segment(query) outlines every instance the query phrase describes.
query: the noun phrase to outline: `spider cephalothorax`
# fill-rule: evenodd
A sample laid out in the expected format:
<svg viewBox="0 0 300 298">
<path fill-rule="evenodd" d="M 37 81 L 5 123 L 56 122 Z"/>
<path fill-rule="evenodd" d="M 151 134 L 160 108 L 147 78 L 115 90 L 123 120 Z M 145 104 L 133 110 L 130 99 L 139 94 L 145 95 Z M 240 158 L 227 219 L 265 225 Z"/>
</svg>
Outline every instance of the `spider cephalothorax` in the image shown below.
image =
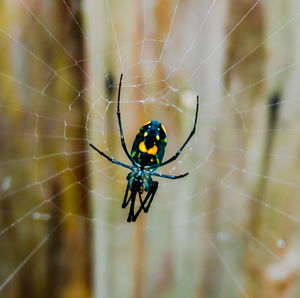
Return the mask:
<svg viewBox="0 0 300 298">
<path fill-rule="evenodd" d="M 129 154 L 124 138 L 121 120 L 120 105 L 120 94 L 123 74 L 121 74 L 119 85 L 118 96 L 117 114 L 122 146 L 127 156 L 131 162 L 132 166 L 120 162 L 108 156 L 90 143 L 90 146 L 111 162 L 131 170 L 127 177 L 128 180 L 122 205 L 122 208 L 126 208 L 130 202 L 130 208 L 127 220 L 128 222 L 135 221 L 142 210 L 147 214 L 158 187 L 158 182 L 152 180 L 151 176 L 157 176 L 162 178 L 175 179 L 185 177 L 188 173 L 176 176 L 156 173 L 155 170 L 175 160 L 189 141 L 195 132 L 197 120 L 199 103 L 199 98 L 197 95 L 197 102 L 194 126 L 189 136 L 177 152 L 171 158 L 164 162 L 162 161 L 163 159 L 167 142 L 167 135 L 164 126 L 158 121 L 150 121 L 144 124 L 136 136 L 132 147 L 131 154 Z M 135 212 L 135 204 L 137 195 L 141 204 Z M 147 193 L 143 199 L 142 195 L 145 191 Z"/>
</svg>

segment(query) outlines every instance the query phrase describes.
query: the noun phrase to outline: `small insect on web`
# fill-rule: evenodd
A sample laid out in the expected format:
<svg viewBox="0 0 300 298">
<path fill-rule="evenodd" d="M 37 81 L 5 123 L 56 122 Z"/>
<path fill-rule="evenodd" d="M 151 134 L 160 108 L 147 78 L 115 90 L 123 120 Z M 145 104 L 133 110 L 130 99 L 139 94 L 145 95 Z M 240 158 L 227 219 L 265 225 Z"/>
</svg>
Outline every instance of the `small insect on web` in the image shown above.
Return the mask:
<svg viewBox="0 0 300 298">
<path fill-rule="evenodd" d="M 158 121 L 150 121 L 144 124 L 136 136 L 132 147 L 131 154 L 129 154 L 124 138 L 120 110 L 120 97 L 123 73 L 121 74 L 119 84 L 118 94 L 117 113 L 119 127 L 122 147 L 133 166 L 131 166 L 118 161 L 113 158 L 108 156 L 91 144 L 89 145 L 101 155 L 111 162 L 131 170 L 131 171 L 127 176 L 127 184 L 123 201 L 122 208 L 126 208 L 130 202 L 130 207 L 127 222 L 135 222 L 142 210 L 147 213 L 149 209 L 158 188 L 158 182 L 152 180 L 151 176 L 155 176 L 170 179 L 177 179 L 182 178 L 188 175 L 188 173 L 176 176 L 157 173 L 155 171 L 159 168 L 177 159 L 181 152 L 195 133 L 198 114 L 199 102 L 199 96 L 197 96 L 197 103 L 194 124 L 193 128 L 185 142 L 173 156 L 166 161 L 162 162 L 164 155 L 167 142 L 167 135 L 164 126 Z M 136 212 L 135 209 L 135 202 L 137 195 L 140 202 L 140 206 Z M 143 192 L 146 192 L 146 197 L 142 199 Z"/>
</svg>

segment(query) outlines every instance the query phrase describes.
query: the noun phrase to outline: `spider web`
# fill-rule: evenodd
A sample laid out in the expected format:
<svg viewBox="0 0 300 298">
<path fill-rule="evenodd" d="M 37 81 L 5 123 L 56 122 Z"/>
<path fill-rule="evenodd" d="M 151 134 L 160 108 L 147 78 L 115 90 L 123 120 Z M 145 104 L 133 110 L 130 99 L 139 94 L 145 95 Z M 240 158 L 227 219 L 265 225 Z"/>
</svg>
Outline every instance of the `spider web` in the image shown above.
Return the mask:
<svg viewBox="0 0 300 298">
<path fill-rule="evenodd" d="M 214 0 L 185 2 L 178 0 L 172 2 L 165 33 L 160 39 L 156 36 L 154 18 L 157 2 L 144 0 L 141 4 L 142 25 L 135 41 L 129 34 L 128 15 L 122 16 L 128 3 L 117 4 L 111 1 L 82 3 L 83 14 L 90 17 L 83 26 L 76 14 L 76 2 L 60 1 L 86 47 L 85 54 L 80 58 L 63 42 L 49 17 L 31 1 L 15 0 L 14 6 L 41 32 L 46 44 L 50 44 L 63 59 L 57 68 L 40 54 L 46 50 L 34 48 L 34 40 L 25 37 L 20 33 L 27 25 L 16 22 L 15 28 L 1 24 L 0 32 L 4 55 L 10 55 L 14 60 L 9 72 L 0 70 L 0 80 L 11 93 L 13 89 L 18 96 L 14 102 L 6 101 L 6 94 L 1 93 L 1 136 L 2 144 L 0 184 L 1 198 L 0 210 L 3 223 L 0 228 L 1 242 L 10 244 L 12 239 L 34 239 L 16 259 L 10 251 L 1 252 L 1 258 L 12 258 L 11 266 L 1 270 L 0 296 L 12 285 L 18 276 L 49 242 L 59 227 L 72 220 L 82 225 L 89 224 L 93 229 L 95 270 L 95 297 L 109 297 L 106 273 L 110 265 L 115 268 L 113 280 L 123 280 L 124 287 L 130 292 L 131 277 L 124 277 L 120 266 L 133 256 L 131 246 L 135 227 L 126 223 L 127 211 L 121 209 L 122 196 L 126 186 L 126 170 L 109 163 L 87 147 L 90 142 L 117 160 L 128 163 L 119 143 L 119 135 L 116 116 L 116 94 L 119 79 L 111 73 L 124 73 L 121 102 L 123 127 L 126 141 L 129 149 L 139 127 L 152 115 L 166 125 L 168 136 L 166 158 L 172 156 L 184 141 L 193 126 L 196 96 L 200 94 L 200 108 L 196 134 L 177 160 L 157 172 L 174 175 L 189 171 L 189 176 L 183 180 L 173 181 L 159 179 L 159 189 L 141 229 L 149 241 L 146 265 L 148 278 L 145 289 L 151 297 L 151 285 L 156 284 L 159 277 L 149 275 L 161 267 L 166 251 L 172 254 L 174 277 L 183 296 L 190 297 L 210 275 L 200 265 L 216 265 L 216 277 L 223 271 L 222 280 L 215 280 L 220 288 L 228 287 L 230 297 L 252 297 L 247 285 L 242 259 L 247 248 L 264 266 L 262 275 L 272 287 L 292 279 L 297 281 L 288 287 L 290 297 L 296 297 L 300 290 L 297 284 L 300 276 L 299 241 L 296 236 L 300 229 L 299 205 L 298 137 L 299 89 L 298 84 L 300 57 L 298 33 L 300 8 L 296 1 L 274 1 L 268 0 L 248 1 L 244 12 L 228 26 L 229 2 Z M 259 17 L 262 10 L 265 14 L 265 35 L 227 65 L 228 44 L 251 17 Z M 265 67 L 255 79 L 239 78 L 234 72 L 243 70 L 262 48 L 266 48 Z M 120 240 L 113 242 L 113 250 L 127 247 L 127 252 L 120 256 L 115 253 L 116 260 L 113 265 L 108 264 L 111 237 Z M 259 236 L 251 227 L 251 210 L 259 210 L 262 216 Z M 62 206 L 61 197 L 82 192 L 82 197 L 66 208 Z M 94 34 L 97 30 L 110 39 L 107 45 L 95 45 Z M 82 215 L 82 207 L 87 200 L 91 200 L 91 216 Z M 82 88 L 70 76 L 70 70 L 78 73 Z M 103 18 L 104 28 L 96 28 L 94 18 Z M 121 287 L 114 292 L 116 298 L 124 295 Z M 50 231 L 44 227 L 53 220 Z M 83 246 L 90 240 L 87 233 Z M 55 88 L 61 88 L 64 92 L 55 92 Z M 40 77 L 34 77 L 37 69 Z M 276 12 L 283 7 L 283 13 Z"/>
</svg>

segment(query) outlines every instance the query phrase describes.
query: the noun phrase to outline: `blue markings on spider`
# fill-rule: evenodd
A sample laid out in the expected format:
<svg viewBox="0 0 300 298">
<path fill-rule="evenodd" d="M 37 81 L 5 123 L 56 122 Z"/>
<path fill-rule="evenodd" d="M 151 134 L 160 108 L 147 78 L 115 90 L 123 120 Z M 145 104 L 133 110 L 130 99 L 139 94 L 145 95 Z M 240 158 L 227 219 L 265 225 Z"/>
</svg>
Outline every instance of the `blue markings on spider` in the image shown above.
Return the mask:
<svg viewBox="0 0 300 298">
<path fill-rule="evenodd" d="M 167 142 L 167 135 L 164 126 L 158 121 L 150 121 L 144 124 L 140 129 L 139 133 L 137 134 L 132 147 L 131 154 L 129 154 L 124 138 L 120 110 L 120 97 L 123 73 L 120 78 L 118 93 L 117 115 L 120 133 L 122 147 L 133 166 L 131 166 L 118 161 L 113 158 L 108 156 L 91 144 L 89 145 L 101 155 L 111 162 L 131 170 L 131 171 L 127 176 L 128 183 L 127 184 L 123 201 L 122 208 L 126 208 L 130 204 L 129 214 L 127 220 L 129 222 L 135 222 L 142 210 L 147 213 L 150 207 L 158 187 L 158 182 L 152 180 L 151 176 L 155 176 L 170 179 L 177 179 L 182 178 L 188 175 L 188 173 L 176 176 L 162 174 L 154 172 L 159 168 L 177 159 L 181 152 L 195 133 L 198 114 L 199 102 L 199 96 L 197 96 L 197 101 L 194 125 L 192 130 L 186 140 L 176 153 L 170 158 L 163 162 L 163 159 Z M 140 203 L 139 209 L 135 210 L 135 202 L 137 196 L 138 196 Z M 142 195 L 145 191 L 146 195 L 143 200 Z"/>
</svg>

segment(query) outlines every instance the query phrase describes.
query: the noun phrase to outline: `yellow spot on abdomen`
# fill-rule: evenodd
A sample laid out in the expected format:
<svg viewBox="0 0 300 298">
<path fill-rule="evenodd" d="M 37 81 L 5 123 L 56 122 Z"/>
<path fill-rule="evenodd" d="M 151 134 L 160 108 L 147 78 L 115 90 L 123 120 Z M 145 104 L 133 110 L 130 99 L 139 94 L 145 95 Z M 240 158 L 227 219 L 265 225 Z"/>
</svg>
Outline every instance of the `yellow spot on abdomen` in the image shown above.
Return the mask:
<svg viewBox="0 0 300 298">
<path fill-rule="evenodd" d="M 156 154 L 158 150 L 157 146 L 155 145 L 147 151 L 147 153 L 152 155 L 156 155 Z"/>
<path fill-rule="evenodd" d="M 146 146 L 144 142 L 141 142 L 139 145 L 139 150 L 144 153 L 147 153 L 151 155 L 156 155 L 156 154 L 158 150 L 157 146 L 155 144 L 152 148 L 148 149 L 147 150 Z"/>
<path fill-rule="evenodd" d="M 139 150 L 142 152 L 146 153 L 147 151 L 147 149 L 144 142 L 141 142 L 139 145 Z"/>
</svg>

